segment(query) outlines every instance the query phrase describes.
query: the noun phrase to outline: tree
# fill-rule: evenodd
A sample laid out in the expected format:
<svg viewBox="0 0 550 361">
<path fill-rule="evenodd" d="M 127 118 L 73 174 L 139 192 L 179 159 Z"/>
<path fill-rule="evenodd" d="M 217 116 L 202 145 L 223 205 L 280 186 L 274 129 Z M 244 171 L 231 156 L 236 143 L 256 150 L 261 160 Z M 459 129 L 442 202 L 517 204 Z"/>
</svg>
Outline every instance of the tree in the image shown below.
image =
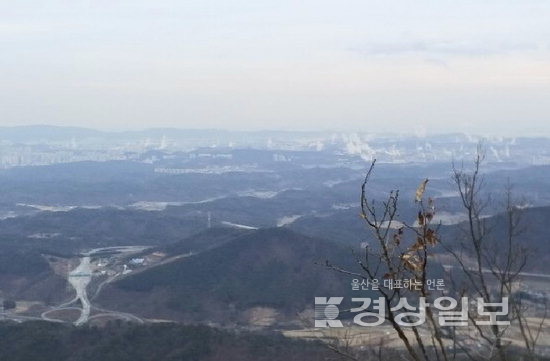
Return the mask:
<svg viewBox="0 0 550 361">
<path fill-rule="evenodd" d="M 4 310 L 16 309 L 16 302 L 13 300 L 5 300 L 2 302 L 2 306 Z"/>
<path fill-rule="evenodd" d="M 524 230 L 522 219 L 522 210 L 513 196 L 512 185 L 508 183 L 504 191 L 504 200 L 501 214 L 504 218 L 504 237 L 493 236 L 492 234 L 496 225 L 486 217 L 488 208 L 492 205 L 491 195 L 484 192 L 484 179 L 481 170 L 485 157 L 484 149 L 479 145 L 471 170 L 465 170 L 463 165 L 459 168 L 453 164 L 453 180 L 458 190 L 462 205 L 467 215 L 462 237 L 452 243 L 444 244 L 444 248 L 454 259 L 464 277 L 457 291 L 472 298 L 482 299 L 486 303 L 494 303 L 508 299 L 510 327 L 496 324 L 486 327 L 477 326 L 471 337 L 485 341 L 485 354 L 477 354 L 476 358 L 507 360 L 507 336 L 517 328 L 525 348 L 524 353 L 530 359 L 536 359 L 536 345 L 541 334 L 546 315 L 546 306 L 538 324 L 533 327 L 526 319 L 529 309 L 522 304 L 522 299 L 516 295 L 515 289 L 521 279 L 521 274 L 527 264 L 529 251 L 521 242 L 521 235 Z"/>
<path fill-rule="evenodd" d="M 414 201 L 418 211 L 415 224 L 408 224 L 398 219 L 399 201 L 399 190 L 391 190 L 384 201 L 378 202 L 368 197 L 369 185 L 376 161 L 371 163 L 361 187 L 361 215 L 376 242 L 364 248 L 364 255 L 354 255 L 359 266 L 358 271 L 341 268 L 327 261 L 326 266 L 333 270 L 372 282 L 377 279 L 392 280 L 411 279 L 417 287 L 393 288 L 381 283 L 378 292 L 385 302 L 385 318 L 397 333 L 410 359 L 415 361 L 468 359 L 507 360 L 509 343 L 506 338 L 517 330 L 524 345 L 520 353 L 530 359 L 536 359 L 536 345 L 541 336 L 546 314 L 546 310 L 535 327 L 527 321 L 527 309 L 515 292 L 515 287 L 527 262 L 527 249 L 517 240 L 522 231 L 521 210 L 514 202 L 511 185 L 505 189 L 504 216 L 506 241 L 490 238 L 492 224 L 487 216 L 488 207 L 492 204 L 492 199 L 483 192 L 484 180 L 480 170 L 484 159 L 483 147 L 479 146 L 471 171 L 458 168 L 453 164 L 453 180 L 458 192 L 462 206 L 467 216 L 460 239 L 441 239 L 440 225 L 433 221 L 436 211 L 434 199 L 424 197 L 428 181 L 424 180 L 417 189 Z M 436 319 L 432 307 L 425 307 L 426 324 L 404 327 L 398 320 L 401 316 L 396 306 L 402 298 L 426 300 L 431 306 L 437 297 L 469 300 L 467 316 L 469 320 L 467 327 L 442 326 Z M 449 273 L 452 288 L 435 292 L 427 289 L 426 282 L 431 272 L 440 264 L 437 259 L 448 259 L 449 255 L 455 261 L 448 266 L 462 271 Z M 488 303 L 487 311 L 496 311 L 495 304 L 504 300 L 508 302 L 511 313 L 508 317 L 509 325 L 492 324 L 487 326 L 478 324 L 479 316 L 473 311 Z M 347 350 L 341 353 L 351 359 L 361 359 Z M 484 344 L 482 350 L 471 345 Z M 427 332 L 429 337 L 421 336 Z M 458 278 L 452 274 L 461 274 Z"/>
</svg>

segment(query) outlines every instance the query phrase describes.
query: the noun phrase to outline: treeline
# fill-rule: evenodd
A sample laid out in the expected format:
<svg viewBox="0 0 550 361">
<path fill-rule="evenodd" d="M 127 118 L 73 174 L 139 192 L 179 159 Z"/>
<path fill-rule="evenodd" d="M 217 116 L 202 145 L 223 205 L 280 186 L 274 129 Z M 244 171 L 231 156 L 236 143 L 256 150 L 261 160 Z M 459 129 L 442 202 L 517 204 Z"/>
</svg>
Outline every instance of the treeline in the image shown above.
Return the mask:
<svg viewBox="0 0 550 361">
<path fill-rule="evenodd" d="M 250 360 L 293 361 L 325 360 L 330 354 L 320 343 L 291 340 L 277 334 L 257 335 L 224 331 L 204 326 L 187 326 L 179 324 L 160 324 L 138 325 L 112 321 L 104 327 L 80 327 L 42 322 L 28 322 L 20 324 L 5 322 L 0 323 L 0 360 L 21 361 L 149 361 L 174 361 L 178 360 L 193 361 L 246 361 Z"/>
<path fill-rule="evenodd" d="M 49 271 L 49 267 L 48 263 L 41 255 L 39 251 L 35 250 L 18 249 L 17 247 L 13 246 L 4 245 L 0 250 L 0 275 L 32 276 L 36 276 Z"/>
</svg>

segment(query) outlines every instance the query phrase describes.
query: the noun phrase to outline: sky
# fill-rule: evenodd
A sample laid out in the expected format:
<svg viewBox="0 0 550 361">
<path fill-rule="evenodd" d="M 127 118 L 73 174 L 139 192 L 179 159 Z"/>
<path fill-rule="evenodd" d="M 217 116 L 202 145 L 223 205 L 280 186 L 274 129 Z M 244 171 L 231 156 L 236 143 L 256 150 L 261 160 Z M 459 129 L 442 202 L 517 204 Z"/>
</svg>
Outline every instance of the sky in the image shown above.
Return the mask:
<svg viewBox="0 0 550 361">
<path fill-rule="evenodd" d="M 293 0 L 194 0 L 0 0 L 0 126 L 43 124 L 90 127 L 108 130 L 139 129 L 150 127 L 311 130 L 390 132 L 424 134 L 456 131 L 492 135 L 550 135 L 550 1 L 544 0 L 430 0 L 359 1 Z"/>
</svg>

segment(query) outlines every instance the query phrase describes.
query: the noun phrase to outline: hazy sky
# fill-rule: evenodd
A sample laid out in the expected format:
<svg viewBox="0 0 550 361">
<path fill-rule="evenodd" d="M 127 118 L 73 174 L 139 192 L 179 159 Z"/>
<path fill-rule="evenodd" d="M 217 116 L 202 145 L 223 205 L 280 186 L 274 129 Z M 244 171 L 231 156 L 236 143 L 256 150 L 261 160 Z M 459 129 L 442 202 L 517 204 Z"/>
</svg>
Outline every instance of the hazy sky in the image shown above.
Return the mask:
<svg viewBox="0 0 550 361">
<path fill-rule="evenodd" d="M 42 123 L 116 129 L 166 126 L 198 128 L 277 129 L 324 129 L 417 132 L 465 131 L 479 133 L 493 131 L 499 134 L 550 134 L 550 1 L 545 0 L 363 1 L 235 0 L 123 0 L 0 0 L 0 126 Z"/>
</svg>

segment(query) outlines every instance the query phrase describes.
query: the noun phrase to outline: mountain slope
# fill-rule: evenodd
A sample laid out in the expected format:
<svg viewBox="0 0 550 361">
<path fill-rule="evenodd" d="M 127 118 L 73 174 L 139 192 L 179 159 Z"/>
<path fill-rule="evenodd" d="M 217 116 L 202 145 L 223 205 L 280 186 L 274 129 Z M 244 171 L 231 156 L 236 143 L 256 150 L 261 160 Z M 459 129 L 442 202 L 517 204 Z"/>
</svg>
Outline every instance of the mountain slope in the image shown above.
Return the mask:
<svg viewBox="0 0 550 361">
<path fill-rule="evenodd" d="M 317 342 L 296 341 L 285 338 L 279 334 L 259 335 L 248 333 L 233 333 L 203 326 L 188 326 L 173 324 L 134 325 L 128 324 L 112 323 L 103 328 L 93 327 L 78 327 L 41 322 L 28 322 L 21 324 L 2 322 L 0 326 L 0 360 L 65 361 L 173 361 L 177 360 L 200 361 L 303 361 L 324 360 L 331 355 L 330 351 Z"/>
<path fill-rule="evenodd" d="M 47 303 L 60 301 L 67 296 L 65 292 L 66 286 L 66 281 L 60 276 L 55 274 L 46 260 L 38 251 L 25 249 L 3 245 L 0 249 L 0 299 L 5 299 L 43 301 Z"/>
<path fill-rule="evenodd" d="M 229 322 L 240 321 L 257 308 L 269 308 L 270 312 L 294 317 L 296 313 L 312 307 L 315 296 L 348 295 L 350 288 L 350 279 L 327 269 L 321 265 L 328 258 L 334 263 L 353 268 L 351 251 L 327 241 L 307 237 L 285 229 L 278 228 L 261 230 L 241 236 L 218 247 L 192 257 L 184 258 L 146 270 L 122 279 L 104 290 L 99 302 L 108 307 L 122 309 L 152 317 L 163 317 L 198 321 Z"/>
<path fill-rule="evenodd" d="M 341 210 L 325 216 L 314 216 L 304 217 L 291 224 L 289 228 L 312 237 L 322 236 L 336 242 L 355 245 L 365 241 L 369 242 L 371 246 L 375 247 L 377 243 L 359 215 L 360 210 L 356 207 L 351 209 Z M 550 207 L 532 207 L 521 210 L 519 230 L 522 230 L 516 236 L 516 241 L 528 250 L 530 255 L 525 271 L 550 273 L 550 234 L 547 229 L 550 221 Z M 485 219 L 486 227 L 491 230 L 488 236 L 488 244 L 497 244 L 506 240 L 506 219 L 502 213 Z M 441 226 L 440 231 L 441 239 L 448 245 L 455 245 L 463 239 L 465 234 L 464 230 L 468 225 L 464 222 L 456 224 Z M 398 220 L 405 220 L 410 224 L 414 223 L 415 215 L 411 209 L 404 208 L 400 212 Z M 443 213 L 445 206 L 437 211 Z M 435 250 L 443 252 L 440 248 Z"/>
</svg>

